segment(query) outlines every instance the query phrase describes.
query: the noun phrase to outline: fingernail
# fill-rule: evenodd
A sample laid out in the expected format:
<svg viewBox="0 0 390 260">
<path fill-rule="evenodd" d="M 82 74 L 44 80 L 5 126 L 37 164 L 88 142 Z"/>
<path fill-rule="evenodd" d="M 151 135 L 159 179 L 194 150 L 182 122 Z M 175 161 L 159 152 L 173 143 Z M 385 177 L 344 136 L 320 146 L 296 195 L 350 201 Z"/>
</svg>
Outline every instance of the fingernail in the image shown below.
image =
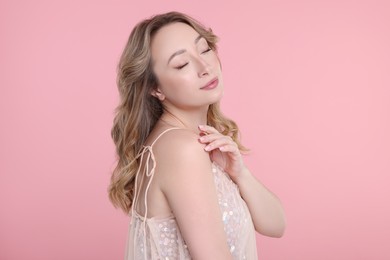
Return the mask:
<svg viewBox="0 0 390 260">
<path fill-rule="evenodd" d="M 210 151 L 211 149 L 211 147 L 210 146 L 206 146 L 205 149 L 206 151 Z"/>
</svg>

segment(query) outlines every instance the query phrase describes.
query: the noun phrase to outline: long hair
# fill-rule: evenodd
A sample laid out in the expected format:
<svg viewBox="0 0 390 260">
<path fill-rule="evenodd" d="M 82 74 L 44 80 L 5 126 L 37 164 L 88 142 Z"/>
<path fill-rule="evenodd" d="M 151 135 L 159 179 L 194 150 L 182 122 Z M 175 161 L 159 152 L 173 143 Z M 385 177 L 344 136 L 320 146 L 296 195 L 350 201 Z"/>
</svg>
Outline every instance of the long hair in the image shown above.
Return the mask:
<svg viewBox="0 0 390 260">
<path fill-rule="evenodd" d="M 110 200 L 115 207 L 119 207 L 128 214 L 132 206 L 134 192 L 135 176 L 140 163 L 136 158 L 149 134 L 164 111 L 162 104 L 157 98 L 151 95 L 152 91 L 157 88 L 157 79 L 152 70 L 150 45 L 153 36 L 162 27 L 171 23 L 180 22 L 187 24 L 205 38 L 212 50 L 217 51 L 216 43 L 218 39 L 211 29 L 207 29 L 198 21 L 184 14 L 177 12 L 170 12 L 163 14 L 156 15 L 137 24 L 132 31 L 120 59 L 117 69 L 117 85 L 120 97 L 120 102 L 116 108 L 111 135 L 116 147 L 118 162 L 112 174 L 108 191 Z M 246 150 L 240 143 L 238 139 L 239 131 L 235 122 L 223 116 L 219 108 L 219 103 L 209 105 L 207 117 L 208 124 L 214 127 L 226 135 L 230 135 L 242 151 Z"/>
</svg>

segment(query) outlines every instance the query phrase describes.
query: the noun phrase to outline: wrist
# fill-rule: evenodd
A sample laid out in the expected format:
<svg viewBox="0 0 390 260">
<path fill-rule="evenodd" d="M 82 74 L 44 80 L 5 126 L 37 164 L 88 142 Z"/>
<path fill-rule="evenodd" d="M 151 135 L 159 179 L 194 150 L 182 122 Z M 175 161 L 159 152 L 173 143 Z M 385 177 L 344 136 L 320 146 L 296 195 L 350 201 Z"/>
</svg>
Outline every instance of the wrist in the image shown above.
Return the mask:
<svg viewBox="0 0 390 260">
<path fill-rule="evenodd" d="M 246 180 L 250 179 L 250 178 L 252 175 L 248 168 L 245 165 L 240 172 L 241 173 L 236 174 L 234 178 L 231 179 L 239 186 L 243 183 L 247 181 Z"/>
</svg>

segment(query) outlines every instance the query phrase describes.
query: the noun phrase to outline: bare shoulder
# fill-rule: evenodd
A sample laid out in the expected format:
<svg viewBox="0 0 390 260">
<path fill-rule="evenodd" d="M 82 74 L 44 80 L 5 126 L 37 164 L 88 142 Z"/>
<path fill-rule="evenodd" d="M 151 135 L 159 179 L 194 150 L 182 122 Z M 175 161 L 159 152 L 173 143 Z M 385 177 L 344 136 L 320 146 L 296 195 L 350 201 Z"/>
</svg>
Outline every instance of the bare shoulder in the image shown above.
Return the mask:
<svg viewBox="0 0 390 260">
<path fill-rule="evenodd" d="M 156 162 L 156 176 L 159 180 L 161 184 L 167 188 L 179 183 L 179 180 L 183 181 L 187 181 L 197 175 L 204 173 L 206 174 L 211 171 L 211 163 L 209 155 L 204 149 L 205 145 L 200 143 L 198 139 L 199 137 L 197 134 L 189 130 L 183 129 L 175 129 L 165 133 L 157 140 L 153 146 L 153 151 Z M 171 182 L 172 178 L 176 179 L 178 182 Z"/>
<path fill-rule="evenodd" d="M 187 159 L 195 160 L 199 159 L 202 160 L 209 159 L 208 153 L 204 151 L 204 144 L 201 144 L 198 139 L 199 135 L 189 130 L 185 129 L 174 129 L 165 133 L 157 140 L 153 146 L 153 151 L 157 160 L 160 161 L 166 160 L 170 163 L 174 163 L 178 160 L 189 160 Z"/>
<path fill-rule="evenodd" d="M 176 219 L 181 231 L 183 237 L 194 259 L 231 259 L 226 240 L 226 236 L 221 218 L 221 214 L 218 203 L 217 193 L 212 172 L 212 166 L 209 153 L 204 150 L 204 145 L 198 141 L 199 136 L 192 132 L 185 130 L 172 130 L 161 136 L 153 146 L 156 162 L 156 172 L 155 177 L 160 189 L 164 195 L 170 208 Z M 204 239 L 204 234 L 212 234 L 208 239 Z"/>
</svg>

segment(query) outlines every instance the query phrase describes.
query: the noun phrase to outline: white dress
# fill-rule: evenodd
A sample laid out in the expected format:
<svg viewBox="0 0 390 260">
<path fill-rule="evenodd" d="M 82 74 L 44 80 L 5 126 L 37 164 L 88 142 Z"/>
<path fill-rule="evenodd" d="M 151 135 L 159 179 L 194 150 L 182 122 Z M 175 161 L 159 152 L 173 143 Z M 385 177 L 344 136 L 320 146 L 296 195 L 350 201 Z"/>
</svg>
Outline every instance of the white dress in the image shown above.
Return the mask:
<svg viewBox="0 0 390 260">
<path fill-rule="evenodd" d="M 134 210 L 137 199 L 137 186 L 135 186 L 135 193 L 130 217 L 131 219 L 126 249 L 125 260 L 182 260 L 191 259 L 190 255 L 174 216 L 146 218 L 147 214 L 147 204 L 145 200 L 146 211 L 143 217 Z M 227 243 L 234 259 L 239 260 L 245 259 L 252 260 L 257 260 L 257 254 L 255 232 L 250 213 L 245 202 L 241 197 L 237 186 L 223 170 L 213 161 L 211 174 L 214 174 L 214 181 L 217 191 L 218 201 L 221 212 L 221 219 L 223 222 L 227 238 Z M 146 166 L 151 159 L 153 167 L 147 175 L 149 178 L 148 188 L 154 176 L 154 169 L 156 164 L 153 153 L 153 145 L 164 133 L 175 128 L 164 130 L 150 146 L 145 146 L 138 155 L 142 159 L 146 154 Z M 137 173 L 135 183 L 137 183 L 137 178 L 140 173 L 140 168 Z"/>
</svg>

